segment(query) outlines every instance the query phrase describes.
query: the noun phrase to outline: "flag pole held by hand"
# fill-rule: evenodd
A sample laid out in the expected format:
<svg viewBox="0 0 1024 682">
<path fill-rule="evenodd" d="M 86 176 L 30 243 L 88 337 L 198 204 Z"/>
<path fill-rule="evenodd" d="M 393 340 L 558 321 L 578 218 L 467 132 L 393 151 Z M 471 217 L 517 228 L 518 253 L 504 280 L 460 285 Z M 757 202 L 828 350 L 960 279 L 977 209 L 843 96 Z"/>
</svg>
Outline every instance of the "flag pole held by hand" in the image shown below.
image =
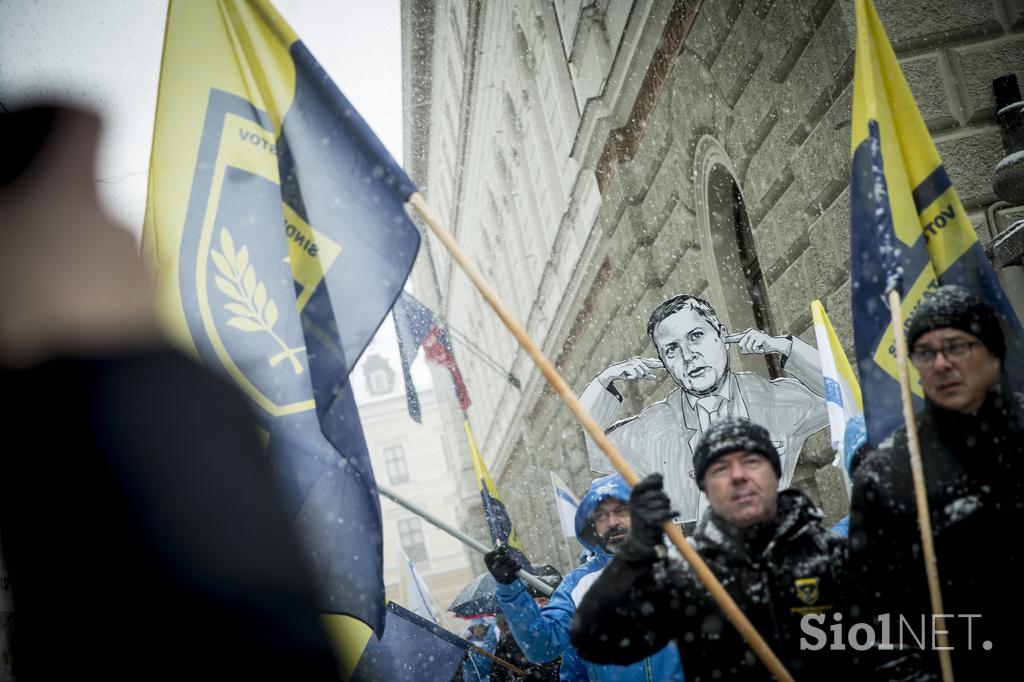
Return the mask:
<svg viewBox="0 0 1024 682">
<path fill-rule="evenodd" d="M 382 485 L 378 484 L 378 492 L 386 498 L 412 512 L 464 544 L 482 554 L 486 554 L 492 550 L 487 546 L 446 523 L 417 505 L 409 501 Z M 516 573 L 519 578 L 539 591 L 546 596 L 551 596 L 553 588 L 536 576 L 520 568 Z"/>
<path fill-rule="evenodd" d="M 579 401 L 575 393 L 521 325 L 501 302 L 498 296 L 461 250 L 451 234 L 440 222 L 418 191 L 409 197 L 409 203 L 444 246 L 527 353 L 582 426 L 606 455 L 615 468 L 631 486 L 637 483 L 638 477 L 590 414 Z M 793 682 L 793 678 L 701 558 L 685 539 L 680 528 L 666 520 L 663 529 L 675 546 L 688 562 L 730 621 L 775 678 L 781 682 Z"/>
<path fill-rule="evenodd" d="M 490 659 L 494 662 L 512 672 L 517 676 L 526 679 L 527 672 L 502 659 L 473 643 L 469 642 L 469 646 L 473 651 Z"/>
</svg>

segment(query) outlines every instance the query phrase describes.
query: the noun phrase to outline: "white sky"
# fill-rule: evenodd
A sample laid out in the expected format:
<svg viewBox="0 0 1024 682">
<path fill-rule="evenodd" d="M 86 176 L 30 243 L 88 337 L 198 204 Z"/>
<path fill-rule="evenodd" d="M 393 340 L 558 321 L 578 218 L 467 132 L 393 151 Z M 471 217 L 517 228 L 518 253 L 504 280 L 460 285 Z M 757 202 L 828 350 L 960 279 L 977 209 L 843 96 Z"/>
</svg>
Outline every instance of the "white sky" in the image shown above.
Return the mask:
<svg viewBox="0 0 1024 682">
<path fill-rule="evenodd" d="M 100 198 L 116 219 L 139 237 L 143 221 L 148 167 L 167 4 L 161 0 L 0 0 L 0 101 L 9 110 L 34 100 L 55 97 L 89 107 L 102 115 L 105 127 L 97 162 Z M 402 158 L 402 127 L 400 28 L 398 0 L 272 0 L 283 16 L 399 162 Z"/>
</svg>

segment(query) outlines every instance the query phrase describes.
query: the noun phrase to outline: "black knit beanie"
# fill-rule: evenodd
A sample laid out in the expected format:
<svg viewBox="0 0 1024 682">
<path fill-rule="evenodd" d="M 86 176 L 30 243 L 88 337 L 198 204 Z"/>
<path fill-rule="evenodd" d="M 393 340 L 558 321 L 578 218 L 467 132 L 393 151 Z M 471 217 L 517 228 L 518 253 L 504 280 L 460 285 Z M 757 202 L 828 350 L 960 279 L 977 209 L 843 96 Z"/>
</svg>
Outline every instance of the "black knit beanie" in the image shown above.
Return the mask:
<svg viewBox="0 0 1024 682">
<path fill-rule="evenodd" d="M 704 481 L 705 475 L 712 462 L 723 456 L 740 451 L 762 454 L 772 466 L 777 476 L 781 478 L 781 464 L 780 457 L 770 438 L 768 431 L 761 426 L 741 417 L 727 416 L 712 422 L 697 445 L 694 455 L 695 476 L 701 490 L 705 490 Z"/>
<path fill-rule="evenodd" d="M 945 285 L 937 288 L 931 295 L 927 295 L 915 308 L 907 323 L 907 337 L 908 347 L 912 352 L 915 341 L 923 334 L 939 328 L 951 328 L 963 331 L 976 337 L 993 355 L 1001 360 L 1005 358 L 1005 342 L 998 318 L 993 309 L 977 295 L 963 287 L 954 285 Z"/>
</svg>

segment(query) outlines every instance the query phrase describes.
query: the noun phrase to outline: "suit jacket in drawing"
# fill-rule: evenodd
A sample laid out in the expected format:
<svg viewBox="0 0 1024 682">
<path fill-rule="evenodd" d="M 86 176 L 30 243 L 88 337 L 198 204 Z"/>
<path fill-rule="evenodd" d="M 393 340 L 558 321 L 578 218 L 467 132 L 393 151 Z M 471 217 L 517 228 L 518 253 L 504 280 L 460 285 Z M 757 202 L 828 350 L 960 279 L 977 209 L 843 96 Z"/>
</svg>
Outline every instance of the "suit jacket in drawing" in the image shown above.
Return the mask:
<svg viewBox="0 0 1024 682">
<path fill-rule="evenodd" d="M 679 514 L 678 521 L 697 521 L 707 507 L 707 499 L 699 489 L 694 473 L 693 452 L 702 434 L 696 409 L 690 406 L 681 388 L 677 387 L 663 400 L 648 407 L 634 417 L 616 422 L 621 406 L 621 397 L 605 388 L 596 379 L 589 384 L 580 397 L 582 403 L 641 477 L 657 472 L 663 473 L 665 489 Z M 730 398 L 718 409 L 717 416 L 732 415 L 744 417 L 767 428 L 781 458 L 782 476 L 779 484 L 780 490 L 789 487 L 801 448 L 808 437 L 828 424 L 819 356 L 817 350 L 793 336 L 792 350 L 784 365 L 785 371 L 795 377 L 770 380 L 751 372 L 730 372 L 728 389 L 723 391 Z M 612 473 L 610 462 L 589 436 L 585 436 L 591 469 L 598 473 Z"/>
</svg>

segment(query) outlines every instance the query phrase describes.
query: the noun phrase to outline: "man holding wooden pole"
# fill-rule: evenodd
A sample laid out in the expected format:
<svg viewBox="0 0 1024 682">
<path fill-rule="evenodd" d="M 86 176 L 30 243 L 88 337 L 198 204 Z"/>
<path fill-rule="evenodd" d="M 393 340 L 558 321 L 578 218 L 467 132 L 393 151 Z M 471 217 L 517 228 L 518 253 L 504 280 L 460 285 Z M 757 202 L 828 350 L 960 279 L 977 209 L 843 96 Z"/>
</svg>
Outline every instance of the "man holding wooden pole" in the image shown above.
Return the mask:
<svg viewBox="0 0 1024 682">
<path fill-rule="evenodd" d="M 819 646 L 802 647 L 804 616 L 816 616 L 820 623 L 846 610 L 845 581 L 846 545 L 842 538 L 821 526 L 822 514 L 804 494 L 792 488 L 779 493 L 780 457 L 766 428 L 740 417 L 728 416 L 713 422 L 695 450 L 697 481 L 711 504 L 692 539 L 694 548 L 797 680 L 819 681 L 851 679 L 851 656 Z M 675 639 L 688 682 L 717 680 L 768 681 L 773 675 L 759 663 L 741 634 L 726 622 L 721 610 L 688 564 L 666 555 L 661 524 L 675 515 L 659 474 L 651 474 L 634 487 L 628 503 L 633 526 L 628 539 L 580 603 L 573 620 L 572 641 L 583 658 L 602 663 L 627 664 Z"/>
<path fill-rule="evenodd" d="M 940 286 L 918 306 L 908 320 L 907 333 L 910 360 L 920 373 L 926 406 L 917 414 L 917 434 L 926 473 L 925 481 L 934 548 L 934 561 L 938 564 L 945 626 L 932 616 L 915 505 L 907 427 L 901 427 L 864 460 L 855 473 L 851 517 L 851 570 L 863 599 L 857 620 L 871 625 L 880 637 L 886 622 L 890 641 L 878 641 L 879 669 L 889 680 L 938 676 L 937 633 L 946 630 L 956 680 L 1001 679 L 1016 658 L 1016 617 L 1024 599 L 1024 552 L 1014 534 L 1024 522 L 1024 411 L 1020 397 L 1013 393 L 1002 366 L 1007 347 L 998 317 L 991 306 L 961 286 Z"/>
<path fill-rule="evenodd" d="M 676 646 L 665 643 L 627 662 L 590 661 L 579 657 L 570 644 L 570 626 L 579 602 L 631 534 L 628 504 L 630 488 L 620 474 L 596 479 L 580 502 L 575 518 L 577 540 L 594 553 L 591 559 L 568 574 L 543 608 L 534 603 L 516 573 L 519 566 L 504 546 L 485 555 L 485 563 L 497 582 L 496 595 L 514 637 L 528 659 L 541 664 L 562 656 L 560 680 L 609 680 L 619 682 L 638 682 L 648 680 L 680 681 L 684 679 Z"/>
</svg>

